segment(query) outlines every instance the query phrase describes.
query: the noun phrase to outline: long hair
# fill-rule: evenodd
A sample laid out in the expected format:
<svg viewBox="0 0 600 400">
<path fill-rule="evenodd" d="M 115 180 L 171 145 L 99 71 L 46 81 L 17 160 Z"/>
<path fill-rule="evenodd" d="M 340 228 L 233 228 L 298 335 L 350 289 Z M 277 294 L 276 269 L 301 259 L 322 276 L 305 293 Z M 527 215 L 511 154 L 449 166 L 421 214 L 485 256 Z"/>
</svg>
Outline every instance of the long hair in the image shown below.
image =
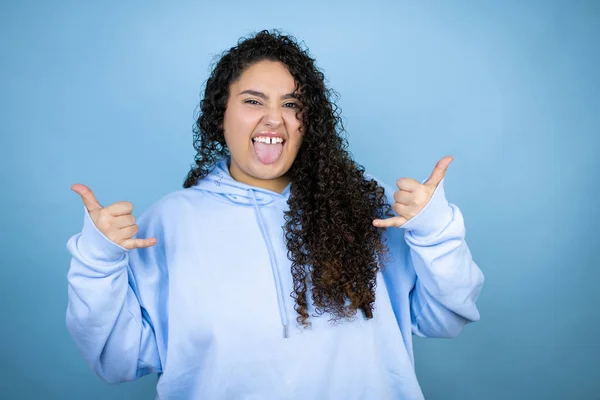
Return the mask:
<svg viewBox="0 0 600 400">
<path fill-rule="evenodd" d="M 371 225 L 373 219 L 393 215 L 382 188 L 377 182 L 364 176 L 364 168 L 353 161 L 348 151 L 339 109 L 336 105 L 337 93 L 326 87 L 324 74 L 317 68 L 307 49 L 302 47 L 294 37 L 265 30 L 246 38 L 241 38 L 236 46 L 223 53 L 213 69 L 207 81 L 203 98 L 200 103 L 200 113 L 194 128 L 195 163 L 186 178 L 183 187 L 191 187 L 210 172 L 220 158 L 229 155 L 222 127 L 230 87 L 250 65 L 264 60 L 279 61 L 285 65 L 294 79 L 300 102 L 299 116 L 303 130 L 303 142 L 289 172 L 292 184 L 288 201 L 289 210 L 285 212 L 285 235 L 293 280 L 293 293 L 298 324 L 309 327 L 308 300 L 309 292 L 317 315 L 329 313 L 334 321 L 344 318 L 353 318 L 359 309 L 368 318 L 372 318 L 375 299 L 376 277 L 380 267 L 378 261 L 385 257 L 387 250 L 382 230 Z"/>
</svg>

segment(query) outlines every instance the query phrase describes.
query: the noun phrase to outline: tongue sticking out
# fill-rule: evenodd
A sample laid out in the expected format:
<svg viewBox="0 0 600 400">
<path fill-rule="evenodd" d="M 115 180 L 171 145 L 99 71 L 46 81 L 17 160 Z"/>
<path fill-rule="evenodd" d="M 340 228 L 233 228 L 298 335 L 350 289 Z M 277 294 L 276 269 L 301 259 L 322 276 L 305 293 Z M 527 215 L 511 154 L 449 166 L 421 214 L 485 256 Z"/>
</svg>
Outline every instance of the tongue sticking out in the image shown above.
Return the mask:
<svg viewBox="0 0 600 400">
<path fill-rule="evenodd" d="M 283 143 L 273 144 L 268 144 L 256 141 L 253 144 L 255 152 L 259 160 L 264 164 L 271 164 L 278 160 L 283 150 Z"/>
</svg>

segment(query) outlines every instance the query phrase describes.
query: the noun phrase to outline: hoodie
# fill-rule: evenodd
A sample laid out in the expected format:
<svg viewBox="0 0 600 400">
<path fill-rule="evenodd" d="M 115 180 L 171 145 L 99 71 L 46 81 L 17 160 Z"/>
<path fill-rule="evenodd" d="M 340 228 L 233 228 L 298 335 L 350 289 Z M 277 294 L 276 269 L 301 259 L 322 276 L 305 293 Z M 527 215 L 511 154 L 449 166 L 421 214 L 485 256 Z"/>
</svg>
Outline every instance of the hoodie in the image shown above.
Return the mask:
<svg viewBox="0 0 600 400">
<path fill-rule="evenodd" d="M 309 300 L 310 329 L 299 328 L 294 308 L 293 285 L 283 227 L 291 183 L 281 194 L 235 181 L 229 173 L 228 158 L 222 158 L 211 173 L 192 187 L 171 192 L 158 200 L 137 220 L 139 238 L 157 237 L 155 247 L 128 250 L 109 240 L 96 228 L 85 207 L 82 231 L 69 238 L 66 246 L 72 257 L 67 277 L 68 285 L 67 327 L 81 354 L 98 376 L 110 383 L 132 381 L 149 373 L 158 373 L 157 399 L 357 399 L 424 399 L 414 369 L 412 335 L 427 337 L 454 337 L 469 323 L 480 318 L 475 302 L 485 281 L 466 244 L 464 222 L 460 210 L 446 200 L 442 180 L 427 205 L 401 228 L 386 228 L 385 236 L 390 253 L 377 276 L 376 297 L 373 318 L 367 320 L 359 310 L 354 319 L 331 323 L 327 314 L 315 317 L 316 310 Z M 393 188 L 367 174 L 384 187 L 389 202 L 393 205 Z"/>
</svg>

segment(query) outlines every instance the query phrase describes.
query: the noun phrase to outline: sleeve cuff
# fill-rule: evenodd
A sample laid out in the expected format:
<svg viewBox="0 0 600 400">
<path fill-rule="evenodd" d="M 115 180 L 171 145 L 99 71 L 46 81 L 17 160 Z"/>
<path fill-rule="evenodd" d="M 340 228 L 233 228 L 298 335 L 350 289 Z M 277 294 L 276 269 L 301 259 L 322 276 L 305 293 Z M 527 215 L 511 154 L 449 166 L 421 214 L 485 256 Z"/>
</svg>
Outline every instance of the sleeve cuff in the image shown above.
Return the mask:
<svg viewBox="0 0 600 400">
<path fill-rule="evenodd" d="M 120 261 L 129 250 L 113 242 L 108 238 L 96 227 L 89 214 L 88 210 L 84 206 L 84 223 L 81 235 L 78 240 L 77 247 L 82 256 L 91 261 L 105 263 L 114 263 Z"/>
<path fill-rule="evenodd" d="M 406 231 L 416 237 L 425 237 L 435 235 L 443 230 L 453 219 L 453 211 L 445 196 L 444 184 L 445 177 L 438 185 L 430 200 L 421 211 L 402 226 Z"/>
</svg>

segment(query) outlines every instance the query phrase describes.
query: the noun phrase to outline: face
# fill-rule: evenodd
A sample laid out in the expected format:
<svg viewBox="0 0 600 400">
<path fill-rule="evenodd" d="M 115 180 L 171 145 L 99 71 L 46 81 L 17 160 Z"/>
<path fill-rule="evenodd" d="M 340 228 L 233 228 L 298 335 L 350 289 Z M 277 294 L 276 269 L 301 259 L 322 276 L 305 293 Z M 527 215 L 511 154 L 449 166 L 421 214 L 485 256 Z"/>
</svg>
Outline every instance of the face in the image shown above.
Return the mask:
<svg viewBox="0 0 600 400">
<path fill-rule="evenodd" d="M 241 75 L 238 80 L 231 84 L 223 124 L 225 140 L 231 155 L 230 174 L 238 181 L 281 193 L 290 181 L 287 174 L 295 159 L 302 142 L 301 122 L 296 116 L 300 102 L 294 97 L 295 81 L 283 63 L 270 61 L 261 61 L 250 66 Z"/>
</svg>

